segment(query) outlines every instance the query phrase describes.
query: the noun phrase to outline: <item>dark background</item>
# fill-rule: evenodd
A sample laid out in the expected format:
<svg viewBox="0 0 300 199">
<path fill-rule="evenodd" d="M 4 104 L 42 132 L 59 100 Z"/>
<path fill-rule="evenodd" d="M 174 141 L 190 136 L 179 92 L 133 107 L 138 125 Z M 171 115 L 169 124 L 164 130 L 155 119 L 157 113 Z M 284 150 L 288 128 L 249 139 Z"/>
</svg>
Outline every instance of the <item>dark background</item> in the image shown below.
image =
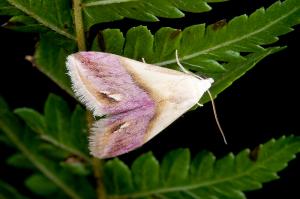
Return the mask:
<svg viewBox="0 0 300 199">
<path fill-rule="evenodd" d="M 121 159 L 129 163 L 137 156 L 146 151 L 152 150 L 157 157 L 161 158 L 167 151 L 181 147 L 189 147 L 193 155 L 204 149 L 212 151 L 217 157 L 221 157 L 231 151 L 235 153 L 245 148 L 252 148 L 273 138 L 278 138 L 284 135 L 300 135 L 299 114 L 300 109 L 299 84 L 299 63 L 300 27 L 296 27 L 295 31 L 280 37 L 279 45 L 288 45 L 288 48 L 267 58 L 262 61 L 225 91 L 219 95 L 215 102 L 217 106 L 220 121 L 224 129 L 229 144 L 225 146 L 223 142 L 214 120 L 211 107 L 209 104 L 195 111 L 189 112 L 180 118 L 163 132 L 141 148 L 126 155 L 121 156 Z M 52 92 L 62 96 L 72 104 L 76 101 L 66 94 L 45 76 L 24 59 L 25 55 L 32 55 L 38 38 L 38 34 L 19 33 L 0 28 L 0 68 L 0 95 L 4 97 L 12 108 L 23 107 L 32 107 L 42 112 L 44 103 L 49 93 Z M 256 9 L 262 6 L 266 7 L 274 2 L 274 0 L 237 0 L 224 3 L 211 4 L 213 8 L 212 12 L 201 14 L 188 14 L 184 19 L 163 19 L 157 23 L 144 23 L 133 20 L 126 20 L 118 22 L 103 24 L 94 28 L 93 32 L 108 27 L 120 28 L 126 32 L 130 27 L 145 24 L 154 32 L 162 26 L 167 26 L 175 28 L 183 28 L 190 25 L 205 22 L 209 24 L 225 18 L 229 21 L 234 16 L 251 13 Z M 281 179 L 264 185 L 263 189 L 247 193 L 248 199 L 261 198 L 299 198 L 300 160 L 299 158 L 289 163 L 289 167 L 280 173 Z M 15 169 L 6 167 L 4 163 L 5 158 L 13 152 L 1 145 L 0 152 L 0 177 L 20 185 L 27 174 Z M 0 23 L 4 22 L 6 18 L 2 17 Z"/>
</svg>

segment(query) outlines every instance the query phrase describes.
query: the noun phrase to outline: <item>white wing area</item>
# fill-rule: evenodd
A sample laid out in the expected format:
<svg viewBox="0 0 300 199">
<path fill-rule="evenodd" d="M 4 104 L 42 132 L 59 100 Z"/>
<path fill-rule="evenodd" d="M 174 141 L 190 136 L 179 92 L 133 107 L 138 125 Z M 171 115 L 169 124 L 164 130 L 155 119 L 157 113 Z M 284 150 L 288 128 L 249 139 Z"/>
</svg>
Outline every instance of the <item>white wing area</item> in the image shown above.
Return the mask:
<svg viewBox="0 0 300 199">
<path fill-rule="evenodd" d="M 196 104 L 207 90 L 210 88 L 213 81 L 211 78 L 201 80 L 191 75 L 183 73 L 178 71 L 165 68 L 136 61 L 128 58 L 120 57 L 124 67 L 133 75 L 135 80 L 147 90 L 156 103 L 157 107 L 155 119 L 151 123 L 150 128 L 145 139 L 146 142 L 159 133 Z"/>
</svg>

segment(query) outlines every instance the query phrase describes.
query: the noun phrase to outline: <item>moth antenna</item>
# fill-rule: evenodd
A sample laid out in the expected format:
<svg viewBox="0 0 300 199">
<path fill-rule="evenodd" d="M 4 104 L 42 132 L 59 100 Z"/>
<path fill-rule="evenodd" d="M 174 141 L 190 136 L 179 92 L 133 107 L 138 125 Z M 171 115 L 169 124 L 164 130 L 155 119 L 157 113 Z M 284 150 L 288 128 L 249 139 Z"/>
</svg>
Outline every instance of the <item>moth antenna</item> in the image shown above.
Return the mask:
<svg viewBox="0 0 300 199">
<path fill-rule="evenodd" d="M 223 140 L 226 145 L 228 144 L 226 139 L 225 134 L 219 121 L 218 117 L 215 103 L 212 95 L 210 91 L 208 89 L 207 92 L 211 100 L 212 107 L 214 115 L 215 120 L 219 130 L 222 136 Z"/>
<path fill-rule="evenodd" d="M 185 68 L 184 68 L 182 64 L 180 63 L 178 54 L 178 50 L 177 49 L 175 50 L 176 60 L 177 64 L 184 73 L 190 74 L 197 77 L 198 78 L 202 80 L 203 78 L 199 76 L 192 73 Z"/>
<path fill-rule="evenodd" d="M 216 107 L 213 97 L 210 91 L 208 89 L 207 92 L 211 101 L 214 117 L 215 120 L 218 128 L 222 136 L 223 140 L 226 145 L 228 144 L 223 130 L 218 118 Z M 187 74 L 189 74 L 201 80 L 202 80 L 205 79 L 200 76 L 193 73 L 188 70 L 180 63 L 178 54 L 178 50 L 176 48 L 175 52 L 176 60 L 177 64 L 182 71 Z M 197 101 L 197 105 L 201 107 L 204 104 L 201 104 L 198 102 Z"/>
</svg>

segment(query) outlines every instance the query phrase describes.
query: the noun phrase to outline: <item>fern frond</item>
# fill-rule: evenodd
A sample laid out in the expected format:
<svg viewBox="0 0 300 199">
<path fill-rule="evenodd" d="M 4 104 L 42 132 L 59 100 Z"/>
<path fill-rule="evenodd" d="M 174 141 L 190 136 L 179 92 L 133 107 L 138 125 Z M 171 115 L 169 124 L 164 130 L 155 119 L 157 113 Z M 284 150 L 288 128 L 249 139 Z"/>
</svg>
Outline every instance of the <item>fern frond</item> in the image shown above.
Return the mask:
<svg viewBox="0 0 300 199">
<path fill-rule="evenodd" d="M 34 167 L 30 161 L 26 157 L 26 156 L 21 153 L 16 153 L 12 155 L 6 160 L 6 162 L 7 164 L 14 167 L 18 168 L 27 169 L 33 169 Z"/>
<path fill-rule="evenodd" d="M 198 13 L 210 11 L 211 7 L 207 4 L 210 3 L 227 1 L 225 0 L 196 0 L 198 1 L 190 0 L 181 1 L 179 0 L 103 0 L 84 0 L 82 4 L 86 29 L 89 29 L 92 25 L 100 23 L 113 21 L 122 19 L 125 17 L 139 20 L 144 21 L 160 21 L 157 17 L 172 18 L 177 18 L 184 17 L 183 11 Z"/>
<path fill-rule="evenodd" d="M 211 8 L 208 3 L 222 2 L 227 0 L 186 0 L 184 1 L 178 0 L 101 0 L 79 0 L 78 3 L 80 6 L 78 11 L 83 13 L 83 17 L 78 20 L 84 25 L 85 31 L 88 31 L 92 25 L 123 19 L 125 17 L 143 21 L 159 21 L 157 17 L 172 18 L 177 18 L 184 17 L 184 11 L 199 13 L 211 10 Z M 35 31 L 40 27 L 45 27 L 72 40 L 76 40 L 75 27 L 76 21 L 73 22 L 72 15 L 75 16 L 76 14 L 72 8 L 72 3 L 68 0 L 51 0 L 53 1 L 42 0 L 38 2 L 33 2 L 30 0 L 1 0 L 0 5 L 0 15 L 30 17 L 30 20 L 22 20 L 20 24 L 15 24 L 9 21 L 10 25 L 6 26 L 5 27 L 21 31 Z M 45 14 L 45 9 L 49 14 Z"/>
<path fill-rule="evenodd" d="M 0 3 L 0 15 L 10 15 L 8 16 L 18 15 L 22 14 L 22 12 L 13 6 L 5 0 L 1 0 Z"/>
<path fill-rule="evenodd" d="M 95 194 L 90 184 L 86 178 L 72 175 L 73 174 L 66 170 L 61 168 L 58 163 L 50 158 L 40 150 L 41 142 L 36 138 L 35 134 L 31 131 L 26 126 L 22 125 L 15 115 L 10 111 L 5 101 L 0 97 L 0 128 L 10 140 L 14 145 L 31 163 L 41 174 L 53 183 L 58 187 L 59 187 L 61 192 L 70 197 L 76 199 L 94 198 Z M 76 184 L 72 182 L 76 179 Z M 79 190 L 76 186 L 80 186 Z M 57 150 L 56 153 L 60 153 Z"/>
<path fill-rule="evenodd" d="M 0 180 L 0 198 L 3 199 L 8 199 L 12 198 L 17 199 L 28 199 L 28 198 L 22 195 L 12 186 L 8 184 L 7 183 Z"/>
<path fill-rule="evenodd" d="M 244 56 L 239 53 L 246 53 L 261 52 L 265 50 L 264 46 L 272 44 L 278 40 L 278 36 L 285 34 L 293 30 L 292 27 L 300 23 L 300 1 L 296 0 L 287 0 L 282 3 L 279 1 L 273 4 L 267 9 L 262 8 L 257 10 L 249 16 L 245 15 L 236 17 L 223 26 L 218 28 L 214 24 L 207 26 L 204 24 L 196 25 L 186 28 L 182 31 L 177 29 L 167 28 L 162 28 L 153 35 L 147 28 L 142 26 L 130 29 L 127 33 L 125 38 L 116 30 L 107 29 L 101 32 L 101 39 L 104 39 L 103 50 L 124 55 L 131 58 L 139 60 L 143 57 L 149 63 L 167 67 L 176 68 L 175 50 L 178 49 L 180 61 L 187 67 L 195 71 L 200 71 L 209 75 L 226 71 L 224 67 L 224 63 L 244 61 Z M 124 40 L 127 42 L 115 42 Z M 113 51 L 110 46 L 114 46 Z"/>
<path fill-rule="evenodd" d="M 88 157 L 87 146 L 87 124 L 85 111 L 78 105 L 72 114 L 67 103 L 62 99 L 56 95 L 50 94 L 45 104 L 44 116 L 32 109 L 26 108 L 19 108 L 14 111 L 18 116 L 24 120 L 29 127 L 39 135 L 41 139 L 52 144 L 57 147 L 67 152 L 77 156 L 83 159 L 89 163 L 91 159 Z"/>
<path fill-rule="evenodd" d="M 40 196 L 44 196 L 50 195 L 56 192 L 57 192 L 58 187 L 51 181 L 43 175 L 41 174 L 33 174 L 26 179 L 25 182 L 26 187 L 34 193 Z"/>
<path fill-rule="evenodd" d="M 39 70 L 49 77 L 53 81 L 58 85 L 64 90 L 71 95 L 73 94 L 70 81 L 66 74 L 65 62 L 68 55 L 76 51 L 76 46 L 75 42 L 58 37 L 58 34 L 51 34 L 41 34 L 40 39 L 34 54 L 34 60 L 33 64 L 35 64 Z"/>
<path fill-rule="evenodd" d="M 18 15 L 11 17 L 6 23 L 1 26 L 15 31 L 28 32 L 46 32 L 49 30 L 46 28 L 37 22 L 37 21 L 30 17 L 26 15 Z"/>
<path fill-rule="evenodd" d="M 211 93 L 214 98 L 228 87 L 235 81 L 238 79 L 257 64 L 259 62 L 263 59 L 268 56 L 284 49 L 286 47 L 274 47 L 272 48 L 268 48 L 261 52 L 254 53 L 248 54 L 250 55 L 245 56 L 246 60 L 224 64 L 225 71 L 221 73 L 217 73 L 211 74 L 210 78 L 211 76 L 215 81 L 210 90 Z M 211 100 L 210 96 L 207 94 L 202 97 L 201 99 L 201 103 L 203 104 Z"/>
<path fill-rule="evenodd" d="M 2 4 L 7 5 L 3 10 L 2 8 L 2 13 L 9 15 L 13 15 L 17 13 L 21 13 L 31 17 L 42 25 L 70 39 L 75 40 L 74 31 L 71 12 L 71 5 L 69 1 L 54 0 L 50 1 L 44 0 L 40 1 L 22 0 L 2 0 Z M 45 14 L 45 10 L 46 11 L 52 14 Z"/>
<path fill-rule="evenodd" d="M 191 162 L 189 150 L 185 149 L 181 149 L 173 151 L 166 155 L 162 161 L 161 165 L 150 152 L 135 160 L 130 170 L 123 162 L 118 159 L 112 160 L 106 163 L 104 170 L 105 184 L 110 198 L 118 199 L 123 198 L 180 198 L 184 199 L 207 198 L 245 199 L 244 192 L 261 188 L 263 183 L 279 178 L 276 173 L 287 166 L 287 162 L 295 158 L 295 154 L 300 152 L 300 137 L 288 136 L 290 137 L 283 137 L 277 140 L 273 139 L 262 145 L 260 145 L 255 154 L 248 150 L 243 150 L 237 155 L 229 154 L 217 161 L 214 155 L 208 152 L 199 153 Z"/>
<path fill-rule="evenodd" d="M 220 29 L 214 29 L 213 24 L 205 28 L 204 25 L 198 25 L 187 28 L 183 31 L 181 41 L 178 47 L 181 62 L 186 63 L 186 66 L 192 69 L 195 69 L 195 65 L 200 67 L 205 71 L 209 70 L 213 66 L 217 69 L 219 65 L 219 70 L 208 72 L 222 72 L 223 68 L 220 62 L 230 62 L 242 58 L 240 52 L 247 53 L 264 51 L 263 46 L 272 44 L 278 40 L 278 36 L 285 34 L 293 30 L 291 27 L 300 23 L 300 2 L 297 0 L 287 0 L 282 3 L 279 1 L 270 6 L 268 9 L 260 8 L 249 16 L 245 15 L 240 16 L 233 19 Z M 174 66 L 176 63 L 175 57 L 167 53 L 163 59 L 157 60 L 153 60 L 156 65 L 169 66 Z"/>
</svg>

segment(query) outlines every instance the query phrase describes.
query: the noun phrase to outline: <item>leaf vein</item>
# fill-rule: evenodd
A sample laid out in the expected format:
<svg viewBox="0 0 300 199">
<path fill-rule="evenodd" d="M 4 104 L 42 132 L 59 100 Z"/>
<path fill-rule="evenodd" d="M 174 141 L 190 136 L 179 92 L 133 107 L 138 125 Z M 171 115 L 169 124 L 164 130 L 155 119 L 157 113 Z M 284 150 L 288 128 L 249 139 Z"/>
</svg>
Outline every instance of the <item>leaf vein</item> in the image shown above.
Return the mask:
<svg viewBox="0 0 300 199">
<path fill-rule="evenodd" d="M 107 5 L 121 3 L 132 2 L 139 1 L 137 0 L 105 0 L 101 1 L 96 1 L 87 3 L 83 3 L 82 7 L 89 7 L 96 6 Z"/>
</svg>

